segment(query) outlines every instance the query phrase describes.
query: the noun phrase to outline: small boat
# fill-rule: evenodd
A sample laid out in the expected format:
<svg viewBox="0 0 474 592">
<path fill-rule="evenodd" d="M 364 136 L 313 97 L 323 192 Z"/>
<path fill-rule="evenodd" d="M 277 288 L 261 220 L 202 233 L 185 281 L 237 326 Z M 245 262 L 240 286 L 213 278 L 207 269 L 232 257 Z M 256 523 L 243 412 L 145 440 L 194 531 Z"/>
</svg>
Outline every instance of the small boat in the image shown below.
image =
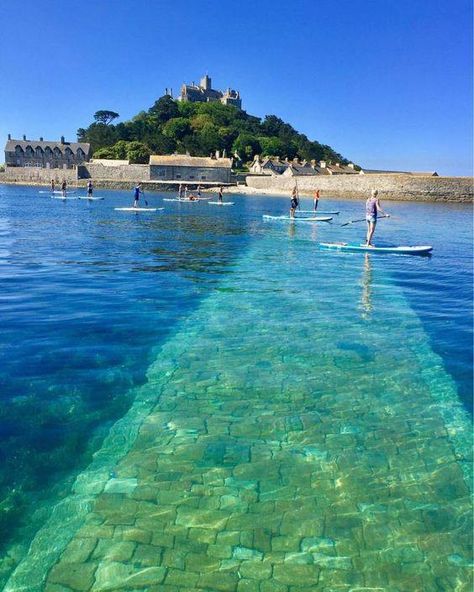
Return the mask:
<svg viewBox="0 0 474 592">
<path fill-rule="evenodd" d="M 333 219 L 330 217 L 318 216 L 314 217 L 297 217 L 299 216 L 291 217 L 288 215 L 275 216 L 273 215 L 262 215 L 264 220 L 286 221 L 309 222 L 327 222 Z"/>
<path fill-rule="evenodd" d="M 392 246 L 372 247 L 365 245 L 345 243 L 341 242 L 339 243 L 319 243 L 319 247 L 322 249 L 332 249 L 341 251 L 356 252 L 388 253 L 418 255 L 425 255 L 430 253 L 433 249 L 433 247 L 428 245 L 420 246 Z"/>
</svg>

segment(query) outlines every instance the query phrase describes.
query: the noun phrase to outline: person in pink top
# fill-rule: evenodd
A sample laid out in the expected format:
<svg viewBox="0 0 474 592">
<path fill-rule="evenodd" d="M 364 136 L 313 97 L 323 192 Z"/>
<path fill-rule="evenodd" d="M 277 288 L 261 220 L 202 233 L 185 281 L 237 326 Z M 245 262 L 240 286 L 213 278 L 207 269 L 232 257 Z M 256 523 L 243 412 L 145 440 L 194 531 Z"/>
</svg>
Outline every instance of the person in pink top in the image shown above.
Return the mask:
<svg viewBox="0 0 474 592">
<path fill-rule="evenodd" d="M 366 204 L 366 220 L 368 225 L 367 232 L 366 242 L 366 246 L 373 247 L 372 243 L 371 243 L 375 229 L 379 212 L 385 216 L 389 217 L 382 208 L 378 197 L 378 192 L 376 189 L 372 189 L 371 196 L 367 199 Z"/>
</svg>

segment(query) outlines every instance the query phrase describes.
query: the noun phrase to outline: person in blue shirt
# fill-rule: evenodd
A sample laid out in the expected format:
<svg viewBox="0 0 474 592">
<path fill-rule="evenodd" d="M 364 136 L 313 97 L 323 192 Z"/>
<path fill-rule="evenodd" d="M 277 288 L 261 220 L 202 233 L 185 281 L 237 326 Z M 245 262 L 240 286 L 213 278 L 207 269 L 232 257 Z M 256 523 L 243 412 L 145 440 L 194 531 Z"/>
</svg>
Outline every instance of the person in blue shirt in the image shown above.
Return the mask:
<svg viewBox="0 0 474 592">
<path fill-rule="evenodd" d="M 140 195 L 141 193 L 143 196 L 143 191 L 141 187 L 141 183 L 139 183 L 134 189 L 134 202 L 133 207 L 136 208 L 138 207 Z"/>
</svg>

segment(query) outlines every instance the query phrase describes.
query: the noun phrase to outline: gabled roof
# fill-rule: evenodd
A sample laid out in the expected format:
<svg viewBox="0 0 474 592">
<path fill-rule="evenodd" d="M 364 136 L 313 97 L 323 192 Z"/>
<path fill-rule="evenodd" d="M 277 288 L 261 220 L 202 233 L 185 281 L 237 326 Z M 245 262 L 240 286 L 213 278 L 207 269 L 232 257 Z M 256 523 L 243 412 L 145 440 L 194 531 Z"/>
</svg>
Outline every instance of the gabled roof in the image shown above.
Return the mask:
<svg viewBox="0 0 474 592">
<path fill-rule="evenodd" d="M 20 146 L 25 151 L 29 145 L 34 151 L 37 147 L 41 147 L 44 151 L 48 147 L 52 150 L 58 148 L 63 153 L 68 146 L 74 153 L 80 148 L 87 155 L 90 151 L 90 143 L 74 142 L 65 142 L 64 144 L 59 141 L 55 142 L 54 141 L 18 140 L 13 139 L 7 141 L 5 148 L 5 152 L 15 152 L 16 146 Z"/>
<path fill-rule="evenodd" d="M 215 159 L 208 157 L 194 157 L 186 155 L 151 155 L 149 163 L 150 165 L 167 166 L 199 167 L 214 168 L 231 168 L 232 163 L 232 159 L 226 158 Z"/>
<path fill-rule="evenodd" d="M 290 164 L 289 167 L 293 174 L 299 176 L 306 175 L 306 176 L 310 175 L 314 175 L 317 174 L 314 169 L 310 166 L 308 167 L 304 165 L 298 164 Z"/>
</svg>

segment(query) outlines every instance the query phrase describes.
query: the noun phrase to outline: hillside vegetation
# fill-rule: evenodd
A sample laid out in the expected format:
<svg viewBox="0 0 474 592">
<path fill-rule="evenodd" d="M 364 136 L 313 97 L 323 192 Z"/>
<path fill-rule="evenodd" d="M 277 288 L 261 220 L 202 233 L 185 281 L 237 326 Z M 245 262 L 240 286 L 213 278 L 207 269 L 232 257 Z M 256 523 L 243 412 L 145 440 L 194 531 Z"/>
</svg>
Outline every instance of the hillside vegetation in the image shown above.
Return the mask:
<svg viewBox="0 0 474 592">
<path fill-rule="evenodd" d="M 218 102 L 202 103 L 178 102 L 167 96 L 163 96 L 147 111 L 142 111 L 130 120 L 122 123 L 112 124 L 119 114 L 111 111 L 98 111 L 94 116 L 95 121 L 87 128 L 80 128 L 77 133 L 79 141 L 90 142 L 95 158 L 127 159 L 135 163 L 147 163 L 150 154 L 188 153 L 194 156 L 206 156 L 218 150 L 228 156 L 237 155 L 243 163 L 251 161 L 256 154 L 310 160 L 314 159 L 348 163 L 346 159 L 330 147 L 308 139 L 304 134 L 299 133 L 290 125 L 274 115 L 267 115 L 263 120 L 231 106 L 225 106 Z"/>
</svg>

